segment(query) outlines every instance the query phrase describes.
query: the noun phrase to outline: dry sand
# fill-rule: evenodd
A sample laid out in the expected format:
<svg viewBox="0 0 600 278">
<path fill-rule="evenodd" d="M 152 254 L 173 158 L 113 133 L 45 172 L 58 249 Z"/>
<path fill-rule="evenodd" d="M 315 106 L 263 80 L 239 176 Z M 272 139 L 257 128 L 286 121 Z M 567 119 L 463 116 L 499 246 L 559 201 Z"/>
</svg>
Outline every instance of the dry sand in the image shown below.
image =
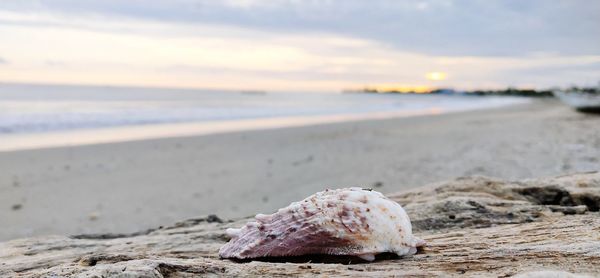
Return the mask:
<svg viewBox="0 0 600 278">
<path fill-rule="evenodd" d="M 600 116 L 579 114 L 550 99 L 513 107 L 436 116 L 355 122 L 283 129 L 75 147 L 8 152 L 0 153 L 0 241 L 32 235 L 114 232 L 132 232 L 214 212 L 224 218 L 248 216 L 260 212 L 269 212 L 322 189 L 349 186 L 371 187 L 382 192 L 393 192 L 466 175 L 482 175 L 511 179 L 529 178 L 600 169 Z"/>
</svg>

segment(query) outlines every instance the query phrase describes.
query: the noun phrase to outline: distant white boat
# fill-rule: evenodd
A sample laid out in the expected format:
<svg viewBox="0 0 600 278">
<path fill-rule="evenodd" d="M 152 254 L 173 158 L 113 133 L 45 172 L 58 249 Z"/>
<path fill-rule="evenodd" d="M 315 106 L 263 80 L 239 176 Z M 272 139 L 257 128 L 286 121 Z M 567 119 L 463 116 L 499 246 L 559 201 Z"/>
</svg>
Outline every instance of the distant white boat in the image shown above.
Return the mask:
<svg viewBox="0 0 600 278">
<path fill-rule="evenodd" d="M 564 103 L 574 108 L 579 111 L 584 112 L 591 112 L 600 113 L 600 91 L 592 92 L 577 91 L 571 90 L 564 91 L 554 91 L 554 95 L 558 98 Z"/>
</svg>

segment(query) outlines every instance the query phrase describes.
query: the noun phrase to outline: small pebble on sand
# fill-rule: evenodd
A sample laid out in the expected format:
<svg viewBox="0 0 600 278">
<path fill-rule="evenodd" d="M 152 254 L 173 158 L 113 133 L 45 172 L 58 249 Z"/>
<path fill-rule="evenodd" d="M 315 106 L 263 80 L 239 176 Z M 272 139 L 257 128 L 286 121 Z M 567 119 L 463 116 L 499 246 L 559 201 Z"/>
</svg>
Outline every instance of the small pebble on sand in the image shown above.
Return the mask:
<svg viewBox="0 0 600 278">
<path fill-rule="evenodd" d="M 100 215 L 99 213 L 93 212 L 95 213 L 91 213 L 88 218 L 89 218 L 90 221 L 94 221 L 98 219 Z"/>
</svg>

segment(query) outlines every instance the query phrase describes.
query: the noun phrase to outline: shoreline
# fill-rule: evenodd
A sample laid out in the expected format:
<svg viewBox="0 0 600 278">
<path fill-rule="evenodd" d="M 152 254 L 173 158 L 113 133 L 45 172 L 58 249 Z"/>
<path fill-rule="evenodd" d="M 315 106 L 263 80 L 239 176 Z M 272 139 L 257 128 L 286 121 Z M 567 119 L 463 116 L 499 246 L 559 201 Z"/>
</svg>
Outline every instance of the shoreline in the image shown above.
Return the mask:
<svg viewBox="0 0 600 278">
<path fill-rule="evenodd" d="M 536 101 L 531 104 L 432 116 L 349 122 L 264 130 L 69 147 L 0 152 L 0 204 L 0 219 L 4 219 L 6 228 L 0 231 L 0 241 L 29 236 L 55 234 L 116 233 L 134 232 L 202 215 L 215 214 L 225 218 L 234 218 L 273 211 L 323 189 L 354 186 L 371 187 L 384 193 L 402 191 L 430 183 L 462 176 L 482 175 L 507 179 L 517 179 L 559 175 L 600 169 L 600 130 L 593 128 L 600 123 L 600 117 L 580 114 L 554 101 Z"/>
<path fill-rule="evenodd" d="M 1 135 L 0 152 L 16 151 L 49 148 L 72 147 L 101 144 L 188 137 L 240 132 L 311 126 L 363 121 L 371 121 L 424 116 L 440 115 L 473 111 L 482 111 L 507 107 L 531 104 L 531 99 L 514 99 L 512 103 L 492 104 L 479 108 L 440 108 L 436 107 L 428 109 L 387 112 L 376 112 L 360 114 L 348 114 L 282 117 L 199 122 L 155 124 L 145 125 L 121 126 L 104 128 L 72 130 L 49 132 Z"/>
</svg>

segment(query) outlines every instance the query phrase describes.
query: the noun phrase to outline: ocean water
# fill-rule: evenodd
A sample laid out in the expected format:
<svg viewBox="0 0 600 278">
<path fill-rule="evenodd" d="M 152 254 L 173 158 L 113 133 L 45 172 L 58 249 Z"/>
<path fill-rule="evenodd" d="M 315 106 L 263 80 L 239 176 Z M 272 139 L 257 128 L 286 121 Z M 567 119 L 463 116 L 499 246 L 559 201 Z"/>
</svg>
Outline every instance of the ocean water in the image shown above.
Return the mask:
<svg viewBox="0 0 600 278">
<path fill-rule="evenodd" d="M 34 134 L 81 130 L 92 130 L 102 128 L 184 123 L 218 123 L 226 124 L 232 121 L 270 119 L 292 117 L 305 117 L 312 118 L 321 116 L 350 115 L 355 119 L 375 113 L 403 113 L 411 115 L 460 111 L 489 108 L 526 102 L 525 99 L 513 97 L 487 97 L 448 95 L 412 95 L 320 93 L 252 92 L 206 90 L 131 88 L 77 86 L 0 84 L 0 136 L 19 134 Z"/>
</svg>

